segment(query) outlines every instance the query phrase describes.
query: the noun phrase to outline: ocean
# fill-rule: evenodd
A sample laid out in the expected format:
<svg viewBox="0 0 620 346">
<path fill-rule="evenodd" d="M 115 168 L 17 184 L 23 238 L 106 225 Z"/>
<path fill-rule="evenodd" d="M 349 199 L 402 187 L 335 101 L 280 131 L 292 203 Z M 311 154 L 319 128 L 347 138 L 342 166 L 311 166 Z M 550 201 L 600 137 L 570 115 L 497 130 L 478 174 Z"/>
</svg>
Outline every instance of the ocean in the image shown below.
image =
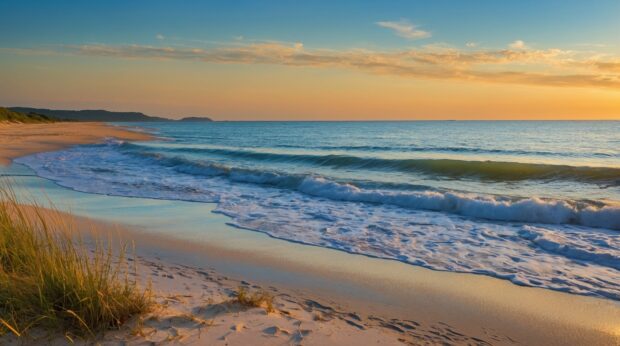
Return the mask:
<svg viewBox="0 0 620 346">
<path fill-rule="evenodd" d="M 87 193 L 215 203 L 217 212 L 229 216 L 232 226 L 262 232 L 281 239 L 405 262 L 437 270 L 483 274 L 508 280 L 516 284 L 620 300 L 620 122 L 484 121 L 415 122 L 288 122 L 134 123 L 128 124 L 156 134 L 160 139 L 148 142 L 126 142 L 110 139 L 102 144 L 77 146 L 70 149 L 27 156 L 15 161 L 62 186 Z"/>
</svg>

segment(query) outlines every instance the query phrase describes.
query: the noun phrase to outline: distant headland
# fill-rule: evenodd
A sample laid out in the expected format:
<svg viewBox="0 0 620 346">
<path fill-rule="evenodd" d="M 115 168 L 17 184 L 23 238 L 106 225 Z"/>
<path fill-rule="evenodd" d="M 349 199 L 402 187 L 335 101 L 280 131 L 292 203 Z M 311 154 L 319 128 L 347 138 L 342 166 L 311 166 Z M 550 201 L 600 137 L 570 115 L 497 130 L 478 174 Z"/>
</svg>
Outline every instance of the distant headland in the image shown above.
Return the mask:
<svg viewBox="0 0 620 346">
<path fill-rule="evenodd" d="M 74 121 L 92 121 L 115 122 L 171 122 L 175 121 L 190 122 L 209 122 L 213 121 L 210 117 L 186 117 L 179 120 L 171 119 L 162 117 L 150 116 L 140 112 L 118 112 L 103 110 L 56 110 L 40 108 L 20 107 L 8 107 L 13 111 L 27 114 L 34 113 L 58 119 Z"/>
</svg>

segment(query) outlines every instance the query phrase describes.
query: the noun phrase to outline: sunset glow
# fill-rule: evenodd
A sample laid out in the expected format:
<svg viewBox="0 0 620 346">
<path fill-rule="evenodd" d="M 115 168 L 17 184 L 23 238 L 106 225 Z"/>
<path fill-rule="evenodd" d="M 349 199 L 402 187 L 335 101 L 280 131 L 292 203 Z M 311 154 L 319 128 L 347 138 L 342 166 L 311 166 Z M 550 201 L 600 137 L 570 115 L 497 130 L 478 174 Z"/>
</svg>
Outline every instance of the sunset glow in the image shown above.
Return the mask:
<svg viewBox="0 0 620 346">
<path fill-rule="evenodd" d="M 382 6 L 378 3 L 318 4 L 292 7 L 272 4 L 188 4 L 172 8 L 161 2 L 119 4 L 116 11 L 94 5 L 57 3 L 34 7 L 12 3 L 1 4 L 0 65 L 3 82 L 0 86 L 0 103 L 9 106 L 39 106 L 74 109 L 97 108 L 139 111 L 159 116 L 209 115 L 219 120 L 369 120 L 446 119 L 620 119 L 620 58 L 617 35 L 620 30 L 620 4 L 611 1 L 594 4 L 576 3 L 557 8 L 550 3 L 525 2 L 514 5 L 471 3 L 470 8 L 455 8 L 443 2 L 431 5 L 405 3 L 400 6 Z M 37 23 L 22 31 L 7 30 L 26 22 Z M 474 17 L 475 10 L 487 14 Z M 528 16 L 528 22 L 516 20 Z M 109 19 L 109 27 L 100 25 Z M 542 15 L 550 10 L 554 16 Z"/>
</svg>

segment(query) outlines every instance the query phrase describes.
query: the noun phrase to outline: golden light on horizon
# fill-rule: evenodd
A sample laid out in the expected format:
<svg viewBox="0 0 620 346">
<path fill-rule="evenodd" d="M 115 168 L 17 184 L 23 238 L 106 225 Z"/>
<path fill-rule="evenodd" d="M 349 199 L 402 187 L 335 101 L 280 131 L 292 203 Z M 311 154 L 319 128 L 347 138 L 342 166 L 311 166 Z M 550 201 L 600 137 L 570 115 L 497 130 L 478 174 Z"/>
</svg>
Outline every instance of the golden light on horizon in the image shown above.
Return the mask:
<svg viewBox="0 0 620 346">
<path fill-rule="evenodd" d="M 27 105 L 74 109 L 99 108 L 140 111 L 148 114 L 175 117 L 190 114 L 210 115 L 219 120 L 395 120 L 421 119 L 620 119 L 620 90 L 599 88 L 537 86 L 444 80 L 412 79 L 387 75 L 372 75 L 350 70 L 262 65 L 232 64 L 216 65 L 193 62 L 161 61 L 114 61 L 99 59 L 96 64 L 83 64 L 78 56 L 32 70 L 29 63 L 15 61 L 4 76 L 8 82 L 0 87 L 8 106 Z M 35 84 L 29 83 L 34 77 L 40 81 Z M 37 102 L 29 101 L 35 94 Z"/>
</svg>

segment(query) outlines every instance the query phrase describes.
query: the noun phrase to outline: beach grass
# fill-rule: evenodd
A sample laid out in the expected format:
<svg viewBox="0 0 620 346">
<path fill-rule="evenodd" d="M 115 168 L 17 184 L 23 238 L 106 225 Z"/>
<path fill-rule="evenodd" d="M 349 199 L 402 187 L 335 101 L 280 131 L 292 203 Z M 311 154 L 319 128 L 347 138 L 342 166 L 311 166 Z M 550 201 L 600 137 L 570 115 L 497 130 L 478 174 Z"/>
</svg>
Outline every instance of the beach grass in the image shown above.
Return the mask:
<svg viewBox="0 0 620 346">
<path fill-rule="evenodd" d="M 0 107 L 0 122 L 21 123 L 50 123 L 60 121 L 58 119 L 48 116 L 42 114 L 34 113 L 26 113 L 16 112 L 6 108 Z"/>
<path fill-rule="evenodd" d="M 107 329 L 119 327 L 132 316 L 149 311 L 152 305 L 150 290 L 139 286 L 135 279 L 130 279 L 130 274 L 136 270 L 128 265 L 129 261 L 125 257 L 127 246 L 122 245 L 113 250 L 110 241 L 93 240 L 94 245 L 87 246 L 76 233 L 74 222 L 55 211 L 37 205 L 25 207 L 19 204 L 13 191 L 8 185 L 0 185 L 0 335 L 12 333 L 19 337 L 27 335 L 29 331 L 36 329 L 51 333 L 61 332 L 71 340 L 71 335 L 82 337 L 92 337 Z"/>
</svg>

